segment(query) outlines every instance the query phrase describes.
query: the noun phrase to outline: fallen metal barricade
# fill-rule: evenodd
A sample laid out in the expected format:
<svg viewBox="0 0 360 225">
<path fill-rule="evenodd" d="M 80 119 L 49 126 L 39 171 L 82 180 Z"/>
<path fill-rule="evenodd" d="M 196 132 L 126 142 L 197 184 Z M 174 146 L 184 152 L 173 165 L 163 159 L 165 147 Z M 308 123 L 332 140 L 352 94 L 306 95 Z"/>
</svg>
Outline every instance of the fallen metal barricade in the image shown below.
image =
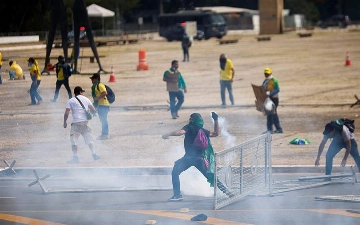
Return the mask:
<svg viewBox="0 0 360 225">
<path fill-rule="evenodd" d="M 103 188 L 105 187 L 97 188 L 75 188 L 55 189 L 51 189 L 46 187 L 43 181 L 48 178 L 50 177 L 50 175 L 46 175 L 46 176 L 40 178 L 36 171 L 37 170 L 33 170 L 36 180 L 28 185 L 28 187 L 30 187 L 38 183 L 42 190 L 43 194 L 62 193 L 80 193 L 101 192 L 111 192 L 132 191 L 165 191 L 172 190 L 172 187 L 145 187 L 147 188 L 139 187 L 109 187 Z"/>
<path fill-rule="evenodd" d="M 3 161 L 6 165 L 6 166 L 4 169 L 0 169 L 0 174 L 8 175 L 13 174 L 11 175 L 15 175 L 17 174 L 13 168 L 16 162 L 16 160 L 12 160 L 14 161 L 10 164 L 5 160 Z"/>
</svg>

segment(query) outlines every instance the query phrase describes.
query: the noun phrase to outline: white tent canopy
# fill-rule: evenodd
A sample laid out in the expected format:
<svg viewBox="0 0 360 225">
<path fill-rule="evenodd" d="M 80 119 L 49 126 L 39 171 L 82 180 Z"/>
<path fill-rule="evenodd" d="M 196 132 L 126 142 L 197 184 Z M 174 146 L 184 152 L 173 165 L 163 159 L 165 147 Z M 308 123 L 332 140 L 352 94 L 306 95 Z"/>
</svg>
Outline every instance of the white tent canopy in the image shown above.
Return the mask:
<svg viewBox="0 0 360 225">
<path fill-rule="evenodd" d="M 102 18 L 102 22 L 103 36 L 104 34 L 104 17 L 113 17 L 115 16 L 115 12 L 112 11 L 102 7 L 96 4 L 91 4 L 91 5 L 87 7 L 88 16 L 91 17 L 100 17 Z"/>
</svg>

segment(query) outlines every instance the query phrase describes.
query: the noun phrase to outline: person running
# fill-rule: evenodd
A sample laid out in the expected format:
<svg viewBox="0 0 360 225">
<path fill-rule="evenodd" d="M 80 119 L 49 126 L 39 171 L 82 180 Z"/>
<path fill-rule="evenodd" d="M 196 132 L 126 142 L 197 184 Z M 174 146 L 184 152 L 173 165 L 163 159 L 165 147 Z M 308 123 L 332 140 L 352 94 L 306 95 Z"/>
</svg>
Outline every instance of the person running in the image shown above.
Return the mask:
<svg viewBox="0 0 360 225">
<path fill-rule="evenodd" d="M 179 117 L 178 111 L 179 111 L 184 101 L 184 93 L 187 93 L 187 90 L 185 81 L 181 73 L 178 69 L 179 67 L 179 63 L 176 59 L 171 62 L 171 67 L 170 69 L 165 71 L 163 75 L 163 81 L 167 83 L 166 84 L 167 90 L 169 94 L 170 104 L 170 110 L 172 118 L 173 119 L 177 119 L 177 117 Z M 177 98 L 177 102 L 176 104 L 176 100 Z"/>
<path fill-rule="evenodd" d="M 72 164 L 79 164 L 79 159 L 77 154 L 78 150 L 77 144 L 79 136 L 82 135 L 85 141 L 92 153 L 92 156 L 95 161 L 101 158 L 96 154 L 94 144 L 94 140 L 91 129 L 89 125 L 89 122 L 86 115 L 86 110 L 90 110 L 94 115 L 96 112 L 96 110 L 89 99 L 81 94 L 86 91 L 79 86 L 74 88 L 74 93 L 75 97 L 73 97 L 66 102 L 66 107 L 64 115 L 64 120 L 63 127 L 67 129 L 67 120 L 71 110 L 73 120 L 71 124 L 70 137 L 70 141 L 71 143 L 73 156 L 71 160 L 67 161 L 67 163 Z"/>
<path fill-rule="evenodd" d="M 28 65 L 30 73 L 31 80 L 32 80 L 29 92 L 31 99 L 31 103 L 28 105 L 37 105 L 41 104 L 42 100 L 42 98 L 39 93 L 38 90 L 39 85 L 40 87 L 41 79 L 41 75 L 38 63 L 33 57 L 30 57 L 28 60 Z"/>
<path fill-rule="evenodd" d="M 64 57 L 60 55 L 58 58 L 58 63 L 55 64 L 57 81 L 56 82 L 56 87 L 54 97 L 51 101 L 50 99 L 51 102 L 56 102 L 59 94 L 59 90 L 63 84 L 66 89 L 67 90 L 69 99 L 73 98 L 72 97 L 71 88 L 70 90 L 69 81 L 69 77 L 71 76 L 71 72 L 72 70 L 69 64 L 65 62 L 65 58 Z"/>
</svg>

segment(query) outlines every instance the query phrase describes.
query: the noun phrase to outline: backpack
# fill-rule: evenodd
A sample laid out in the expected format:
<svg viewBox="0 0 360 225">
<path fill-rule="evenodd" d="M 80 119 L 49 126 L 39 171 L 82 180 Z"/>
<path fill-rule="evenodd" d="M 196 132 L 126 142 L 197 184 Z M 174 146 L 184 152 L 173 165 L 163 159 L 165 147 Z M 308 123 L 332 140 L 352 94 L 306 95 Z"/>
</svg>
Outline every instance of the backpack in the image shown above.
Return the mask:
<svg viewBox="0 0 360 225">
<path fill-rule="evenodd" d="M 337 130 L 342 131 L 342 126 L 344 125 L 348 128 L 351 133 L 354 133 L 355 129 L 355 120 L 353 120 L 345 118 L 339 118 L 335 121 L 332 121 L 332 122 L 335 126 Z"/>
<path fill-rule="evenodd" d="M 198 131 L 198 132 L 194 140 L 193 145 L 194 146 L 199 150 L 203 151 L 207 149 L 208 147 L 208 139 L 204 131 L 200 128 Z"/>
<path fill-rule="evenodd" d="M 107 95 L 106 97 L 110 104 L 112 104 L 115 100 L 115 94 L 112 89 L 108 86 L 104 84 L 106 89 Z M 97 88 L 99 91 L 99 85 L 98 83 Z"/>
</svg>

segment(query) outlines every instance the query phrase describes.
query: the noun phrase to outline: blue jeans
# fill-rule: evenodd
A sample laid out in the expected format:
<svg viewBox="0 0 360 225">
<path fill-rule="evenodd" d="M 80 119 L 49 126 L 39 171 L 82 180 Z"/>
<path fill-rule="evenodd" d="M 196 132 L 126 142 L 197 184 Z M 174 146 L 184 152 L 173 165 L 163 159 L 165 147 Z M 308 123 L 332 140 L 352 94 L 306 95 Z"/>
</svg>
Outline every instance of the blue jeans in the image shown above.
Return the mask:
<svg viewBox="0 0 360 225">
<path fill-rule="evenodd" d="M 9 71 L 10 80 L 13 80 L 15 76 L 16 72 L 14 71 Z"/>
<path fill-rule="evenodd" d="M 199 157 L 190 157 L 185 155 L 185 156 L 175 161 L 174 166 L 172 172 L 172 179 L 173 191 L 174 195 L 179 195 L 181 194 L 180 187 L 180 180 L 179 178 L 180 174 L 192 166 L 195 166 L 207 179 L 207 172 L 206 174 L 207 169 L 204 161 L 203 158 Z M 222 182 L 218 179 L 217 180 L 217 186 L 221 191 L 225 193 L 228 192 L 228 188 L 224 186 Z"/>
<path fill-rule="evenodd" d="M 102 131 L 101 135 L 107 136 L 108 134 L 109 136 L 108 120 L 107 121 L 108 114 L 110 110 L 110 106 L 105 106 L 101 105 L 97 107 L 98 113 L 98 114 L 100 121 L 102 125 Z"/>
<path fill-rule="evenodd" d="M 333 159 L 336 155 L 341 149 L 346 148 L 346 143 L 342 141 L 333 140 L 330 145 L 326 154 L 326 175 L 331 175 L 332 169 Z M 350 154 L 353 158 L 360 172 L 360 158 L 358 150 L 357 143 L 354 139 L 351 139 L 351 147 Z"/>
<path fill-rule="evenodd" d="M 170 106 L 170 110 L 172 115 L 175 114 L 177 114 L 179 109 L 180 109 L 184 101 L 184 92 L 181 90 L 177 92 L 169 92 Z M 177 99 L 177 103 L 175 105 L 175 99 Z"/>
<path fill-rule="evenodd" d="M 225 95 L 225 91 L 227 88 L 229 95 L 229 97 L 232 105 L 234 105 L 234 99 L 232 91 L 232 82 L 230 81 L 220 80 L 221 96 L 222 105 L 226 105 Z"/>
<path fill-rule="evenodd" d="M 38 91 L 38 88 L 41 82 L 40 80 L 37 80 L 37 82 L 35 85 L 33 80 L 31 83 L 30 90 L 31 104 L 35 105 L 36 104 L 36 100 L 38 101 L 42 101 L 42 99 Z"/>
</svg>

